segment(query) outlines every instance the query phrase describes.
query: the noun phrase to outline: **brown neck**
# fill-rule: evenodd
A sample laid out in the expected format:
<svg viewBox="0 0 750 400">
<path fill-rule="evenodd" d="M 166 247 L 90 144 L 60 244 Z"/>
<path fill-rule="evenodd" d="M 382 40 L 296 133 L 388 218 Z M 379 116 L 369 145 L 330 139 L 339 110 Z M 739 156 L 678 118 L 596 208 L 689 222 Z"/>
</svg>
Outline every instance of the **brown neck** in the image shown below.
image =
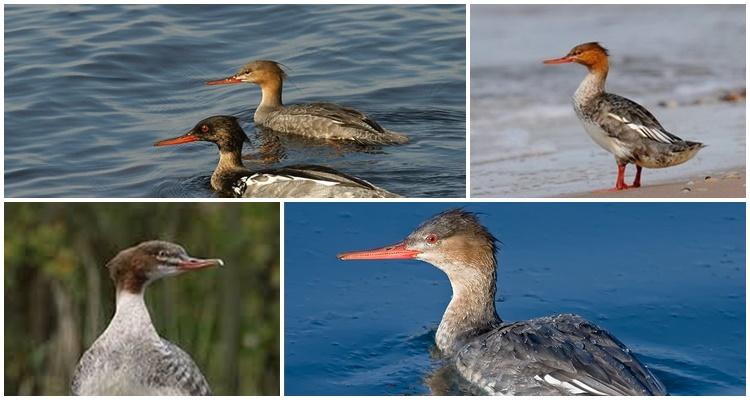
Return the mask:
<svg viewBox="0 0 750 400">
<path fill-rule="evenodd" d="M 281 77 L 277 76 L 274 76 L 267 79 L 260 84 L 262 94 L 262 98 L 259 107 L 270 107 L 274 108 L 282 106 L 282 94 L 283 82 Z"/>
<path fill-rule="evenodd" d="M 214 190 L 220 191 L 223 190 L 222 183 L 222 177 L 227 174 L 238 169 L 245 169 L 245 168 L 242 162 L 241 149 L 235 150 L 220 150 L 220 158 L 211 178 L 211 184 Z"/>
<path fill-rule="evenodd" d="M 470 265 L 445 265 L 441 267 L 447 274 L 451 283 L 453 294 L 450 302 L 446 309 L 436 335 L 436 341 L 439 349 L 448 354 L 452 354 L 457 351 L 465 340 L 487 331 L 499 325 L 502 321 L 497 314 L 495 306 L 496 282 L 496 274 L 494 257 L 481 257 Z"/>
<path fill-rule="evenodd" d="M 606 80 L 608 74 L 609 66 L 607 57 L 601 57 L 593 64 L 587 67 L 590 73 L 596 76 L 603 82 Z"/>
</svg>

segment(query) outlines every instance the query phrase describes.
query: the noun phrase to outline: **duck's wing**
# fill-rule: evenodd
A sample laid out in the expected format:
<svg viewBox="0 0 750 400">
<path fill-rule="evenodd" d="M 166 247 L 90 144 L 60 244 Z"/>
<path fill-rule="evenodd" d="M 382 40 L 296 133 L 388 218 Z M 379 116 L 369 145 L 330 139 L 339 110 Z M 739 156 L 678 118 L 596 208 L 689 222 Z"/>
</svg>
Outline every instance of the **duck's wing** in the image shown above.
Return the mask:
<svg viewBox="0 0 750 400">
<path fill-rule="evenodd" d="M 159 354 L 154 358 L 153 371 L 148 374 L 149 386 L 174 388 L 179 392 L 185 395 L 196 396 L 206 396 L 211 395 L 211 390 L 207 381 L 199 368 L 188 354 L 180 348 L 167 340 L 162 338 L 163 347 L 159 349 Z"/>
<path fill-rule="evenodd" d="M 74 371 L 71 381 L 71 394 L 75 396 L 84 395 L 81 391 L 82 381 L 89 373 L 97 367 L 96 361 L 100 355 L 101 351 L 98 346 L 93 346 L 85 351 L 78 363 Z"/>
<path fill-rule="evenodd" d="M 640 105 L 633 101 L 618 95 L 606 93 L 597 99 L 599 109 L 594 121 L 606 132 L 619 139 L 639 138 L 665 144 L 672 144 L 683 143 L 682 139 L 667 131 L 649 111 Z"/>
<path fill-rule="evenodd" d="M 666 395 L 666 390 L 659 380 L 620 342 L 604 330 L 576 315 L 564 314 L 505 325 L 485 335 L 481 340 L 471 343 L 459 352 L 457 362 L 458 370 L 471 371 L 483 371 L 478 384 L 501 391 L 508 389 L 518 394 L 632 395 Z"/>
<path fill-rule="evenodd" d="M 381 133 L 386 133 L 386 130 L 370 117 L 366 114 L 356 109 L 331 103 L 312 103 L 308 104 L 301 104 L 285 106 L 285 114 L 292 115 L 306 115 L 312 117 L 320 117 L 328 119 L 340 125 L 371 130 Z"/>
<path fill-rule="evenodd" d="M 233 193 L 239 197 L 355 197 L 359 198 L 374 197 L 399 197 L 364 180 L 327 167 L 315 165 L 293 165 L 284 167 L 271 169 L 265 169 L 247 173 L 236 180 L 232 187 Z"/>
</svg>

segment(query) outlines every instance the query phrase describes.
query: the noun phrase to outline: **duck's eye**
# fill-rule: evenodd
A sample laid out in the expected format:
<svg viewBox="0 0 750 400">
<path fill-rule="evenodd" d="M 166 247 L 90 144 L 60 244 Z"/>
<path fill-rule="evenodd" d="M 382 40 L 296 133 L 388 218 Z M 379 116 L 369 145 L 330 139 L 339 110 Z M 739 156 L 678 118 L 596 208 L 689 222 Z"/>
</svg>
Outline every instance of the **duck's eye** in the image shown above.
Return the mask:
<svg viewBox="0 0 750 400">
<path fill-rule="evenodd" d="M 438 237 L 434 234 L 430 234 L 425 237 L 425 242 L 429 244 L 434 244 L 438 241 Z"/>
<path fill-rule="evenodd" d="M 162 258 L 166 258 L 167 256 L 167 252 L 164 250 L 160 250 L 158 253 L 158 257 Z"/>
<path fill-rule="evenodd" d="M 209 128 L 207 124 L 206 126 L 205 124 L 201 126 L 201 132 L 203 133 L 207 133 L 209 132 Z"/>
</svg>

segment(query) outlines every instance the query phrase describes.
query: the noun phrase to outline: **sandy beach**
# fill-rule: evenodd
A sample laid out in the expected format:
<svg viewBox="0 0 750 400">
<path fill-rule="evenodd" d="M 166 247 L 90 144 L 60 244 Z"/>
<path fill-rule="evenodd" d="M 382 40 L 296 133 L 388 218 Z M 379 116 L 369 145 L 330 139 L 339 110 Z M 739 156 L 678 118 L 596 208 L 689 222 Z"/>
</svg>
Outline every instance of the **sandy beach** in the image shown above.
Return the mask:
<svg viewBox="0 0 750 400">
<path fill-rule="evenodd" d="M 647 184 L 639 188 L 619 191 L 605 190 L 573 194 L 560 197 L 594 198 L 711 198 L 744 198 L 746 194 L 746 173 L 743 166 L 733 169 L 715 173 L 695 176 L 688 179 L 684 179 L 663 183 Z"/>
</svg>

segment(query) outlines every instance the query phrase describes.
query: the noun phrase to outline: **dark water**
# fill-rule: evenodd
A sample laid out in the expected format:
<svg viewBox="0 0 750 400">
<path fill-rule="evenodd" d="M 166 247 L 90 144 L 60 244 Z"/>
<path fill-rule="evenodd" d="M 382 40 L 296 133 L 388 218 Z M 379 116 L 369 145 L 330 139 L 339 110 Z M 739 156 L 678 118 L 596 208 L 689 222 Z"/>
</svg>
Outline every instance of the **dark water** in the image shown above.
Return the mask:
<svg viewBox="0 0 750 400">
<path fill-rule="evenodd" d="M 512 321 L 564 312 L 574 312 L 604 327 L 631 348 L 663 382 L 672 395 L 743 395 L 745 391 L 745 203 L 530 203 L 466 204 L 468 210 L 482 213 L 481 219 L 502 242 L 499 263 L 497 310 L 505 320 Z M 437 372 L 440 362 L 429 355 L 435 331 L 452 292 L 448 281 L 441 271 L 419 261 L 338 261 L 334 255 L 340 251 L 370 248 L 399 241 L 426 218 L 453 205 L 434 203 L 386 204 L 320 204 L 288 203 L 285 208 L 285 393 L 289 395 L 420 394 L 439 389 L 446 381 Z"/>
<path fill-rule="evenodd" d="M 422 6 L 296 6 L 274 5 L 170 6 L 96 5 L 74 6 L 11 6 L 5 6 L 5 195 L 12 197 L 109 197 L 214 196 L 207 183 L 218 156 L 212 144 L 202 143 L 169 148 L 152 148 L 155 140 L 179 135 L 205 117 L 224 113 L 240 116 L 254 146 L 259 143 L 251 118 L 261 94 L 255 86 L 207 87 L 204 81 L 229 75 L 252 59 L 273 59 L 285 64 L 291 77 L 284 89 L 285 102 L 332 101 L 364 110 L 387 128 L 410 135 L 409 145 L 357 151 L 296 140 L 282 140 L 284 155 L 281 164 L 306 163 L 323 164 L 363 178 L 405 196 L 463 197 L 465 193 L 465 5 Z M 244 151 L 252 157 L 254 149 L 248 145 Z"/>
</svg>

